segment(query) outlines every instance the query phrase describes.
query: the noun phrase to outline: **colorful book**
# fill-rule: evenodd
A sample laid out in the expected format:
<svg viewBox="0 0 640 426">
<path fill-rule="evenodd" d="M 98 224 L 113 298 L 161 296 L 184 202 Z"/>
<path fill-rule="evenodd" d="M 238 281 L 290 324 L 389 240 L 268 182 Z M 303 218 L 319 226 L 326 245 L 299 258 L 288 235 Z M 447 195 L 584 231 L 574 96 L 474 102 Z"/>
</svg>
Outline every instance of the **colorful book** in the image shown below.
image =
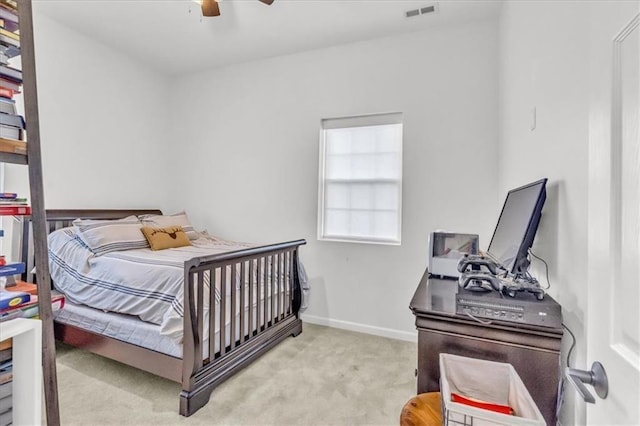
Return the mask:
<svg viewBox="0 0 640 426">
<path fill-rule="evenodd" d="M 0 363 L 4 362 L 8 360 L 12 359 L 12 352 L 9 347 L 9 349 L 0 349 Z"/>
<path fill-rule="evenodd" d="M 20 49 L 18 45 L 18 47 L 13 45 L 8 45 L 0 43 L 0 53 L 4 54 L 5 55 L 9 58 L 11 58 L 20 55 Z"/>
<path fill-rule="evenodd" d="M 5 22 L 6 26 L 7 22 L 11 22 L 17 24 L 19 21 L 17 14 L 16 14 L 11 11 L 4 8 L 0 8 L 0 18 L 2 18 Z"/>
<path fill-rule="evenodd" d="M 11 382 L 13 377 L 12 371 L 12 367 L 10 364 L 8 367 L 4 368 L 0 368 L 0 384 Z"/>
<path fill-rule="evenodd" d="M 4 413 L 12 408 L 13 399 L 11 395 L 5 397 L 0 399 L 0 412 Z"/>
<path fill-rule="evenodd" d="M 13 114 L 13 115 L 17 114 L 17 109 L 15 103 L 16 102 L 12 99 L 8 99 L 1 97 L 0 98 L 0 113 Z M 0 57 L 2 56 L 1 54 Z"/>
<path fill-rule="evenodd" d="M 20 262 L 12 263 L 0 266 L 0 277 L 3 277 L 21 274 L 25 272 L 25 264 Z M 12 288 L 7 289 L 12 292 L 16 291 Z"/>
<path fill-rule="evenodd" d="M 39 313 L 38 308 L 38 299 L 37 295 L 32 295 L 30 301 L 12 309 L 0 310 L 0 322 L 3 322 L 9 319 L 20 318 L 37 318 Z M 64 307 L 65 301 L 64 295 L 60 294 L 51 294 L 51 302 L 52 312 L 56 312 Z"/>
<path fill-rule="evenodd" d="M 4 398 L 12 395 L 12 390 L 13 392 L 12 386 L 12 382 L 11 382 L 0 385 L 0 398 Z"/>
<path fill-rule="evenodd" d="M 14 115 L 10 114 L 0 113 L 0 125 L 4 125 L 11 126 L 21 129 L 25 129 L 25 122 L 23 117 L 19 115 Z"/>
<path fill-rule="evenodd" d="M 10 139 L 18 141 L 22 140 L 22 129 L 12 126 L 0 124 L 0 138 Z"/>
<path fill-rule="evenodd" d="M 16 48 L 20 48 L 20 41 L 4 35 L 0 34 L 0 43 L 2 43 L 8 46 L 12 46 Z"/>
<path fill-rule="evenodd" d="M 0 215 L 17 215 L 15 216 L 24 215 L 31 215 L 31 207 L 29 206 L 0 206 Z"/>
<path fill-rule="evenodd" d="M 4 35 L 18 41 L 20 40 L 20 36 L 19 35 L 4 28 L 4 26 L 3 24 L 0 28 L 0 34 Z"/>
<path fill-rule="evenodd" d="M 2 75 L 5 80 L 9 80 L 18 83 L 22 83 L 22 71 L 9 66 L 4 65 L 0 65 L 0 75 Z"/>
<path fill-rule="evenodd" d="M 28 202 L 27 198 L 16 198 L 14 199 L 0 199 L 0 205 L 26 205 L 29 203 Z"/>
<path fill-rule="evenodd" d="M 4 23 L 3 28 L 7 30 L 8 31 L 18 34 L 19 34 L 19 24 L 16 22 L 11 21 L 7 20 L 4 20 Z"/>
<path fill-rule="evenodd" d="M 21 305 L 30 301 L 31 297 L 30 293 L 22 292 L 17 292 L 2 290 L 0 290 L 0 310 L 7 310 L 12 308 L 16 308 Z"/>
<path fill-rule="evenodd" d="M 17 198 L 18 194 L 16 193 L 7 192 L 4 192 L 0 193 L 0 199 L 13 199 Z"/>
<path fill-rule="evenodd" d="M 12 99 L 14 95 L 14 94 L 19 93 L 19 91 L 15 91 L 11 89 L 6 88 L 1 86 L 1 83 L 0 85 L 0 97 L 2 97 L 6 99 Z"/>
<path fill-rule="evenodd" d="M 15 12 L 17 12 L 17 1 L 15 0 L 0 0 L 0 5 L 3 7 Z"/>
<path fill-rule="evenodd" d="M 0 75 L 0 86 L 9 89 L 19 92 L 21 88 L 21 83 L 5 78 L 1 73 Z"/>
</svg>

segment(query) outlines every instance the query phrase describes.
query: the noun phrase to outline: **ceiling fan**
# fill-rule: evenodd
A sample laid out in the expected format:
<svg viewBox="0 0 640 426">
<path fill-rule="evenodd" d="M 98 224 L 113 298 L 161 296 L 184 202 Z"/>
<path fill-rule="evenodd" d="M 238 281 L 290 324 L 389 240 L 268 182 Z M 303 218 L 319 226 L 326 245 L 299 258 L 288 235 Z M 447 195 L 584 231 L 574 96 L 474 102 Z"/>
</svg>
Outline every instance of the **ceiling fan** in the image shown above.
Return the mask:
<svg viewBox="0 0 640 426">
<path fill-rule="evenodd" d="M 202 11 L 203 16 L 208 17 L 216 16 L 220 16 L 220 11 L 219 7 L 218 0 L 200 0 Z M 261 2 L 268 5 L 272 4 L 274 0 L 258 0 Z"/>
</svg>

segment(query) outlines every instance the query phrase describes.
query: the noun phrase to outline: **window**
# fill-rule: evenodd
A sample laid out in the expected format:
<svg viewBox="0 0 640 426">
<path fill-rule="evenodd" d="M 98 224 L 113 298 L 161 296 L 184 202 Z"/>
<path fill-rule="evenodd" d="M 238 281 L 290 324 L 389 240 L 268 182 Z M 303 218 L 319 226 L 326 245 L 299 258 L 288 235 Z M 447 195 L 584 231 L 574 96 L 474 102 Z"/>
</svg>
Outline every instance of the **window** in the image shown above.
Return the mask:
<svg viewBox="0 0 640 426">
<path fill-rule="evenodd" d="M 327 119 L 321 120 L 320 150 L 319 207 L 318 238 L 322 240 L 347 241 L 392 244 L 401 244 L 402 169 L 402 113 L 389 113 L 345 118 Z"/>
</svg>

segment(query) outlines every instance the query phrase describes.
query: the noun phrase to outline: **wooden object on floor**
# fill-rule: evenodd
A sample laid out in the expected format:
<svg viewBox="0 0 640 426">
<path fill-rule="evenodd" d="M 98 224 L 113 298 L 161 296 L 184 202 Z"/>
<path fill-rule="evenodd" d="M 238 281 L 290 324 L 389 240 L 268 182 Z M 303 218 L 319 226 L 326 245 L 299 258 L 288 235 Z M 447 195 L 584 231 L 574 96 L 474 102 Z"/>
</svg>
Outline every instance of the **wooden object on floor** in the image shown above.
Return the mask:
<svg viewBox="0 0 640 426">
<path fill-rule="evenodd" d="M 411 399 L 404 405 L 400 417 L 400 426 L 442 426 L 442 412 L 440 394 L 439 392 L 431 392 L 417 395 Z"/>
</svg>

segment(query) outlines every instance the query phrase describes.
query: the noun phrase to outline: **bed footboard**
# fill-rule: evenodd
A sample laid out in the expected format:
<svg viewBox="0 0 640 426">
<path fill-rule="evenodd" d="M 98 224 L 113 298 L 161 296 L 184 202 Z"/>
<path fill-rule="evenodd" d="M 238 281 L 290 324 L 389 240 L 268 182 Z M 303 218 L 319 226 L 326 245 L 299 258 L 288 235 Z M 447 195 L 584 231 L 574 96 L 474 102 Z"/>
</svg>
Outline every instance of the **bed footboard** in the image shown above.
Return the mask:
<svg viewBox="0 0 640 426">
<path fill-rule="evenodd" d="M 295 336 L 302 332 L 302 323 L 299 317 L 301 294 L 298 270 L 298 248 L 307 241 L 299 240 L 198 258 L 185 262 L 183 362 L 183 388 L 180 399 L 180 414 L 188 417 L 208 402 L 211 393 L 216 386 L 263 354 L 282 340 L 291 335 Z"/>
</svg>

